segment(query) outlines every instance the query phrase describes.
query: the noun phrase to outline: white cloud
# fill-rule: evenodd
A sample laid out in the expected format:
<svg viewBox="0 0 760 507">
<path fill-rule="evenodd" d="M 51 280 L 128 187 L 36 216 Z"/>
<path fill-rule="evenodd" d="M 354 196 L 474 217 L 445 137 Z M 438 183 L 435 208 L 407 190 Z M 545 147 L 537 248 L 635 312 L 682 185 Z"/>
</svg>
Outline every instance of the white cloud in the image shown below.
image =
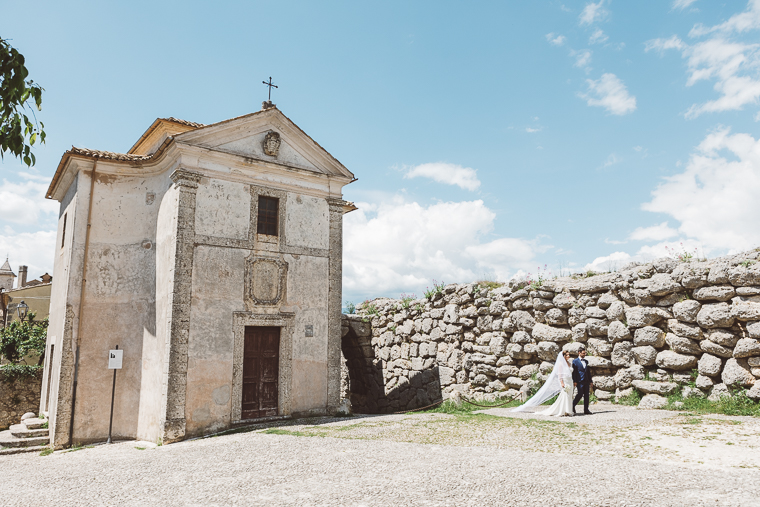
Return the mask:
<svg viewBox="0 0 760 507">
<path fill-rule="evenodd" d="M 648 227 L 639 227 L 630 234 L 628 238 L 629 240 L 638 241 L 660 241 L 672 238 L 678 236 L 678 231 L 668 226 L 668 222 L 663 222 L 657 225 Z"/>
<path fill-rule="evenodd" d="M 576 51 L 574 50 L 570 52 L 570 55 L 575 57 L 576 59 L 574 66 L 585 69 L 587 72 L 590 70 L 589 65 L 591 61 L 592 52 L 588 50 L 584 50 Z"/>
<path fill-rule="evenodd" d="M 622 268 L 626 263 L 631 262 L 631 256 L 627 253 L 618 251 L 620 252 L 614 252 L 607 256 L 598 257 L 591 262 L 585 265 L 583 269 L 585 272 L 590 270 L 595 272 L 612 271 Z"/>
<path fill-rule="evenodd" d="M 603 107 L 609 112 L 616 115 L 624 115 L 635 111 L 636 107 L 636 98 L 630 95 L 625 85 L 616 75 L 609 73 L 605 73 L 598 81 L 587 80 L 589 94 L 580 94 L 580 97 L 586 100 L 589 106 L 598 106 Z"/>
<path fill-rule="evenodd" d="M 660 52 L 671 49 L 684 50 L 687 46 L 681 39 L 674 35 L 667 39 L 659 38 L 650 40 L 645 43 L 645 51 L 655 50 Z"/>
<path fill-rule="evenodd" d="M 485 274 L 505 281 L 519 269 L 530 269 L 534 264 L 535 255 L 549 248 L 536 239 L 500 238 L 489 240 L 485 237 L 492 229 L 496 215 L 480 200 L 457 202 L 443 202 L 427 206 L 396 197 L 390 200 L 371 204 L 358 202 L 359 210 L 346 215 L 344 223 L 344 291 L 348 298 L 383 295 L 397 296 L 401 292 L 414 291 L 419 297 L 433 279 L 460 283 L 482 278 Z"/>
<path fill-rule="evenodd" d="M 5 178 L 0 186 L 0 221 L 26 225 L 38 225 L 41 218 L 55 217 L 59 209 L 59 203 L 45 199 L 45 193 L 48 187 L 49 179 L 25 173 L 18 173 L 22 181 L 9 182 Z"/>
<path fill-rule="evenodd" d="M 643 149 L 642 147 L 637 145 L 638 146 L 633 147 L 633 150 L 637 152 L 641 152 Z"/>
<path fill-rule="evenodd" d="M 477 173 L 475 169 L 464 167 L 459 165 L 440 162 L 422 164 L 411 168 L 403 177 L 408 178 L 424 177 L 432 179 L 437 182 L 451 185 L 455 185 L 467 190 L 473 191 L 480 187 L 481 183 L 477 177 Z"/>
<path fill-rule="evenodd" d="M 37 278 L 46 272 L 53 274 L 53 253 L 55 252 L 56 230 L 16 233 L 7 226 L 0 238 L 0 253 L 2 257 L 0 263 L 4 261 L 7 254 L 14 271 L 18 276 L 17 269 L 19 265 L 28 265 L 29 280 Z"/>
<path fill-rule="evenodd" d="M 608 37 L 601 29 L 597 28 L 589 38 L 589 44 L 593 44 L 606 42 L 608 39 Z"/>
<path fill-rule="evenodd" d="M 615 153 L 611 153 L 607 158 L 603 164 L 604 169 L 605 168 L 619 163 L 622 162 L 622 158 L 618 157 Z"/>
<path fill-rule="evenodd" d="M 539 128 L 536 128 L 526 127 L 526 132 L 530 133 L 534 133 L 539 132 L 543 129 Z"/>
<path fill-rule="evenodd" d="M 548 33 L 550 34 L 546 34 L 546 38 L 549 43 L 556 46 L 561 46 L 565 43 L 566 37 L 562 35 L 557 35 L 556 38 L 554 33 Z"/>
<path fill-rule="evenodd" d="M 684 115 L 688 118 L 694 118 L 704 113 L 734 110 L 741 110 L 745 105 L 757 103 L 760 98 L 760 80 L 757 75 L 760 64 L 760 44 L 730 41 L 730 36 L 752 30 L 760 29 L 760 0 L 751 0 L 744 12 L 735 15 L 725 22 L 711 27 L 696 24 L 689 33 L 692 38 L 713 34 L 709 39 L 690 45 L 685 43 L 675 35 L 667 39 L 654 39 L 647 42 L 644 49 L 662 51 L 670 49 L 679 50 L 683 58 L 687 58 L 688 73 L 687 86 L 691 86 L 702 80 L 715 80 L 714 89 L 720 95 L 717 99 L 698 104 L 693 104 Z"/>
<path fill-rule="evenodd" d="M 760 122 L 760 111 L 759 111 L 755 114 L 754 119 L 755 122 Z"/>
<path fill-rule="evenodd" d="M 603 7 L 605 0 L 601 0 L 597 3 L 587 3 L 579 17 L 581 25 L 588 25 L 598 21 L 604 20 L 609 15 L 609 11 Z"/>
<path fill-rule="evenodd" d="M 690 107 L 686 114 L 686 118 L 694 118 L 705 112 L 716 112 L 742 109 L 744 105 L 756 103 L 760 97 L 760 80 L 742 73 L 749 70 L 753 75 L 760 64 L 760 45 L 754 44 L 733 43 L 719 38 L 714 38 L 687 48 L 683 53 L 689 57 L 688 64 L 690 75 L 686 84 L 690 86 L 701 80 L 716 79 L 714 89 L 721 95 L 718 99 Z"/>
<path fill-rule="evenodd" d="M 760 214 L 760 150 L 760 141 L 747 134 L 731 134 L 727 128 L 710 134 L 700 143 L 683 172 L 667 178 L 652 193 L 652 200 L 642 205 L 643 210 L 667 214 L 680 222 L 678 232 L 708 250 L 729 251 L 742 251 L 760 246 L 760 229 L 757 225 L 757 218 Z"/>
<path fill-rule="evenodd" d="M 742 33 L 751 30 L 760 29 L 760 0 L 750 0 L 747 5 L 747 10 L 733 16 L 723 23 L 710 27 L 706 27 L 700 24 L 695 25 L 690 32 L 689 36 L 696 37 L 716 32 L 731 33 L 731 32 Z"/>
<path fill-rule="evenodd" d="M 677 9 L 682 10 L 688 7 L 697 1 L 695 0 L 674 0 L 673 4 L 672 9 Z"/>
</svg>

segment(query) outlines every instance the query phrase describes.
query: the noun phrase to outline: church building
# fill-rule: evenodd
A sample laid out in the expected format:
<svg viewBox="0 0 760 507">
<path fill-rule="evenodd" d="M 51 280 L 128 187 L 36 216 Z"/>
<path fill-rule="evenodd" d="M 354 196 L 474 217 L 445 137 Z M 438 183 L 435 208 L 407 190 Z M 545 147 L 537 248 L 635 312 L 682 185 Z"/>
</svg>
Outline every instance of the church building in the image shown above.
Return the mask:
<svg viewBox="0 0 760 507">
<path fill-rule="evenodd" d="M 126 154 L 77 148 L 65 151 L 46 195 L 60 202 L 47 346 L 40 410 L 49 414 L 51 443 L 57 447 L 105 440 L 108 436 L 114 373 L 113 438 L 168 443 L 267 418 L 330 414 L 340 403 L 342 243 L 342 215 L 356 208 L 342 198 L 342 187 L 355 180 L 353 174 L 268 101 L 262 111 L 209 125 L 168 118 L 156 119 Z M 119 349 L 123 355 L 121 369 L 109 369 L 110 351 Z"/>
</svg>

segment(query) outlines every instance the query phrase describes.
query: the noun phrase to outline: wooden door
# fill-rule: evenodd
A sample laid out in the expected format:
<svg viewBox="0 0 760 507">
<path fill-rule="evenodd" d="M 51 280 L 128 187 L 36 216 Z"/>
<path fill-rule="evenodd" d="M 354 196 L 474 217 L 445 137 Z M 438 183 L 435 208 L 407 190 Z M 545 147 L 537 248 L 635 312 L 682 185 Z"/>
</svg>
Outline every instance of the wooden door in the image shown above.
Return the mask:
<svg viewBox="0 0 760 507">
<path fill-rule="evenodd" d="M 242 420 L 278 415 L 278 410 L 279 343 L 280 339 L 280 327 L 261 327 L 247 326 L 245 330 L 243 368 Z"/>
</svg>

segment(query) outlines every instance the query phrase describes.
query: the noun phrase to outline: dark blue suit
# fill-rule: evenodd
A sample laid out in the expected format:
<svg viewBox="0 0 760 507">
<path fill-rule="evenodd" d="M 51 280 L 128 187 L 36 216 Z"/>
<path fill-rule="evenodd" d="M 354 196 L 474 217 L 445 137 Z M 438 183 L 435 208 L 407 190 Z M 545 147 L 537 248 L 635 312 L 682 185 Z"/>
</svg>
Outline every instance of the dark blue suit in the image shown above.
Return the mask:
<svg viewBox="0 0 760 507">
<path fill-rule="evenodd" d="M 592 374 L 591 369 L 588 365 L 587 361 L 577 358 L 572 361 L 573 371 L 573 382 L 577 384 L 577 394 L 574 399 L 573 404 L 573 411 L 575 411 L 575 406 L 579 401 L 582 396 L 584 400 L 584 412 L 589 413 L 589 405 L 590 387 L 592 380 Z"/>
</svg>

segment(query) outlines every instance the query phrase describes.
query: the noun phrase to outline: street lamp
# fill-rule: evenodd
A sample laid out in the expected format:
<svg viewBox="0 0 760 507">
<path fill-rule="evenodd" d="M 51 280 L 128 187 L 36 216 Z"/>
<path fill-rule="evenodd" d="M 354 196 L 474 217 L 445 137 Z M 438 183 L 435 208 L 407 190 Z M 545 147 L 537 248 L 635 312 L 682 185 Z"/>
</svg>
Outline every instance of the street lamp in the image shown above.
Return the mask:
<svg viewBox="0 0 760 507">
<path fill-rule="evenodd" d="M 17 309 L 18 315 L 21 322 L 23 322 L 25 319 L 27 315 L 28 309 L 29 308 L 27 304 L 23 301 L 22 301 L 18 304 Z"/>
</svg>

